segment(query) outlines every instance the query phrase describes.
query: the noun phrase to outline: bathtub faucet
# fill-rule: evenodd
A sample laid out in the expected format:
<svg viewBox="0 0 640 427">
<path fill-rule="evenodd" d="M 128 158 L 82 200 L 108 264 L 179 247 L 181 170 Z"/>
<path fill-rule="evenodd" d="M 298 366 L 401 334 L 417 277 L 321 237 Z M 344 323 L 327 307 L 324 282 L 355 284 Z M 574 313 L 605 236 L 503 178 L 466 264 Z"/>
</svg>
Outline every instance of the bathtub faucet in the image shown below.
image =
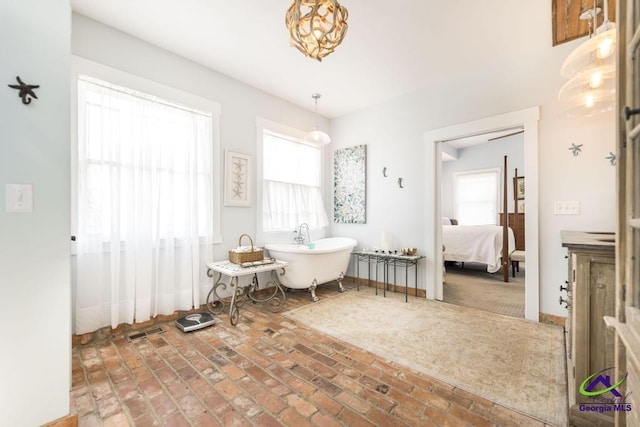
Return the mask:
<svg viewBox="0 0 640 427">
<path fill-rule="evenodd" d="M 306 244 L 310 242 L 310 240 L 309 227 L 307 223 L 303 223 L 293 232 L 297 234 L 294 238 L 294 242 L 297 244 Z M 303 229 L 306 229 L 306 240 L 303 233 Z"/>
</svg>

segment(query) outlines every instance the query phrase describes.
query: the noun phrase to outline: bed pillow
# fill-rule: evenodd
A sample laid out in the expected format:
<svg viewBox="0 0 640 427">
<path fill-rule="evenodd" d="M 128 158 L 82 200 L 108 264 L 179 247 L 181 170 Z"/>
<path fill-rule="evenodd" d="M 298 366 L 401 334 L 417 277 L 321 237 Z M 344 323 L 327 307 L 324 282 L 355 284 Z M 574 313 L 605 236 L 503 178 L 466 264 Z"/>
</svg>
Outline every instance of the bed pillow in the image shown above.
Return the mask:
<svg viewBox="0 0 640 427">
<path fill-rule="evenodd" d="M 452 225 L 451 220 L 447 217 L 442 217 L 442 225 Z"/>
</svg>

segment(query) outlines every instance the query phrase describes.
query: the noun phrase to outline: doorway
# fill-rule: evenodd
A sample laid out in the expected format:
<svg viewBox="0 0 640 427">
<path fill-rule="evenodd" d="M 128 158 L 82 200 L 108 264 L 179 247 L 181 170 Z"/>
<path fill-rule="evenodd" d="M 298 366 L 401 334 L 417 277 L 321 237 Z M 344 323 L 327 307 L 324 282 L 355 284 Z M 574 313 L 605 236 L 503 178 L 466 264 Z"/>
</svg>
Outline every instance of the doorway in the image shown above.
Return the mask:
<svg viewBox="0 0 640 427">
<path fill-rule="evenodd" d="M 539 322 L 539 282 L 538 249 L 538 134 L 539 106 L 429 131 L 424 134 L 424 140 L 427 145 L 425 163 L 432 174 L 425 189 L 425 200 L 427 204 L 425 211 L 425 241 L 432 241 L 433 245 L 427 249 L 427 261 L 424 266 L 426 281 L 427 298 L 443 301 L 443 265 L 442 242 L 442 167 L 441 163 L 442 153 L 442 142 L 449 140 L 519 127 L 524 130 L 524 158 L 527 175 L 527 193 L 526 204 L 527 220 L 525 224 L 527 273 L 525 279 L 525 319 Z"/>
<path fill-rule="evenodd" d="M 501 268 L 501 249 L 504 219 L 509 218 L 509 252 L 516 250 L 522 251 L 526 249 L 524 230 L 526 215 L 524 211 L 524 195 L 514 191 L 515 177 L 525 177 L 523 128 L 519 127 L 479 135 L 440 142 L 442 151 L 442 186 L 441 191 L 443 254 L 446 269 L 443 290 L 443 302 L 517 318 L 524 318 L 525 306 L 525 281 L 526 267 L 524 262 L 507 263 L 508 268 Z M 506 169 L 504 163 L 505 155 L 508 160 Z M 506 270 L 506 277 L 501 273 Z"/>
</svg>

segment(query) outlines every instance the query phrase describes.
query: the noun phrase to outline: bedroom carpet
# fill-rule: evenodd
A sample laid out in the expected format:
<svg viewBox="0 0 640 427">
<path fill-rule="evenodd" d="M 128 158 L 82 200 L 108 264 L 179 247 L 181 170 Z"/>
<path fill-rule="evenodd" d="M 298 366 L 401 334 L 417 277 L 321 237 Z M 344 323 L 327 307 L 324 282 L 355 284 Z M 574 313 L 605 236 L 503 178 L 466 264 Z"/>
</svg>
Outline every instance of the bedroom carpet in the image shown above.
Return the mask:
<svg viewBox="0 0 640 427">
<path fill-rule="evenodd" d="M 448 265 L 443 290 L 443 300 L 448 303 L 514 317 L 524 318 L 525 310 L 525 291 L 524 278 L 525 271 L 524 264 L 521 263 L 520 269 L 515 278 L 510 275 L 509 282 L 503 282 L 501 272 L 491 274 L 486 271 L 486 266 L 481 264 L 466 263 L 464 268 L 454 265 Z"/>
<path fill-rule="evenodd" d="M 391 293 L 385 298 L 366 288 L 353 291 L 323 299 L 316 303 L 285 312 L 284 315 L 307 326 L 360 347 L 378 355 L 426 374 L 452 385 L 552 425 L 561 426 L 567 425 L 567 404 L 563 329 L 557 326 L 532 322 L 443 303 L 414 298 L 405 303 L 404 295 Z"/>
</svg>

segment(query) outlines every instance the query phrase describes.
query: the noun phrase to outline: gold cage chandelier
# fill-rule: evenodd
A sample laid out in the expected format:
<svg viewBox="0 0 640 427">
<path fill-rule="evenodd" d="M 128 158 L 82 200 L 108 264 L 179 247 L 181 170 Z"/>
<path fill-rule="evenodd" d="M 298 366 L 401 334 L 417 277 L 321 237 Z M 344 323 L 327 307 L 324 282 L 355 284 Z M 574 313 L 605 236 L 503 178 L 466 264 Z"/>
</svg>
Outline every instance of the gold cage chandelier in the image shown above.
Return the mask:
<svg viewBox="0 0 640 427">
<path fill-rule="evenodd" d="M 306 56 L 320 61 L 335 50 L 345 37 L 348 27 L 347 23 L 348 11 L 335 0 L 295 0 L 286 12 L 285 22 L 290 34 L 290 45 L 294 46 Z"/>
</svg>

